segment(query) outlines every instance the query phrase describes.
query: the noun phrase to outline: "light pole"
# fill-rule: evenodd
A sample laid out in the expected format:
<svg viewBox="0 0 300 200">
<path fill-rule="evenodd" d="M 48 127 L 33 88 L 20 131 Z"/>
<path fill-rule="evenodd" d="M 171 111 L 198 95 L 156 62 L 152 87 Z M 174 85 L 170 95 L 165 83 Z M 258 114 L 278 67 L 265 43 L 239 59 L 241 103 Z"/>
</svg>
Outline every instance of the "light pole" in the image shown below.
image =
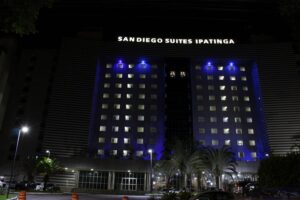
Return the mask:
<svg viewBox="0 0 300 200">
<path fill-rule="evenodd" d="M 153 174 L 152 159 L 153 150 L 151 149 L 149 149 L 148 152 L 150 155 L 150 165 L 151 169 L 150 182 L 150 191 L 152 194 L 153 186 L 153 177 L 152 179 Z"/>
<path fill-rule="evenodd" d="M 11 168 L 10 179 L 8 184 L 7 193 L 7 198 L 8 198 L 10 190 L 10 185 L 12 181 L 12 179 L 14 175 L 14 171 L 15 165 L 18 149 L 19 144 L 20 136 L 22 132 L 25 133 L 27 133 L 29 131 L 29 127 L 27 126 L 21 126 L 23 127 L 19 128 L 17 140 L 16 147 L 14 155 L 13 163 Z"/>
<path fill-rule="evenodd" d="M 49 158 L 51 153 L 50 150 L 46 150 L 46 152 L 48 156 Z"/>
</svg>

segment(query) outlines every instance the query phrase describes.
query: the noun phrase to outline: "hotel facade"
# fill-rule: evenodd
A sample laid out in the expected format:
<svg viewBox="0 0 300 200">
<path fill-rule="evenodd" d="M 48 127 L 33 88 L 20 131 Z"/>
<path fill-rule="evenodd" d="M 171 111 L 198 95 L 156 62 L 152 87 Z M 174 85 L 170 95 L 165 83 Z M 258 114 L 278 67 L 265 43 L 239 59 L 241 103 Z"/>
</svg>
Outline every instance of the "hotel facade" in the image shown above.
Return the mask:
<svg viewBox="0 0 300 200">
<path fill-rule="evenodd" d="M 46 150 L 50 150 L 52 156 L 58 158 L 66 171 L 51 179 L 66 191 L 75 188 L 79 191 L 101 191 L 115 190 L 145 192 L 150 190 L 152 164 L 161 159 L 165 150 L 171 150 L 171 145 L 178 139 L 184 143 L 186 148 L 193 146 L 209 146 L 220 148 L 225 145 L 232 149 L 239 164 L 238 171 L 246 178 L 254 178 L 259 161 L 273 154 L 287 154 L 293 145 L 292 137 L 299 131 L 300 101 L 299 76 L 297 72 L 295 57 L 289 44 L 239 44 L 232 39 L 176 39 L 168 38 L 142 39 L 119 36 L 115 41 L 104 41 L 81 38 L 64 38 L 59 51 L 33 50 L 24 49 L 20 63 L 31 62 L 34 55 L 36 68 L 42 67 L 45 60 L 53 62 L 51 73 L 39 73 L 32 75 L 33 81 L 38 76 L 41 83 L 46 80 L 42 85 L 50 87 L 50 92 L 41 95 L 41 100 L 48 103 L 42 106 L 47 111 L 36 120 L 41 124 L 30 139 L 24 136 L 21 147 L 20 158 L 28 156 L 43 155 Z M 3 163 L 12 156 L 13 150 L 3 148 Z M 1 140 L 14 144 L 14 138 L 8 135 Z M 7 175 L 6 166 L 2 164 L 2 174 Z M 37 87 L 31 90 L 42 90 Z"/>
</svg>

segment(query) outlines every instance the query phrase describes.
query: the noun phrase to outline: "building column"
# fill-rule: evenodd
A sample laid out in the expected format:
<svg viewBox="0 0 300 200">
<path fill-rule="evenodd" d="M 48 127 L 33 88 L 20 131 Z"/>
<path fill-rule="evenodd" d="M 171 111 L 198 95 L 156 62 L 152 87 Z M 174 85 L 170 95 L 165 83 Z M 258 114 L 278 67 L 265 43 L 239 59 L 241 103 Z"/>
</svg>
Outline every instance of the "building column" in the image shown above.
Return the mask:
<svg viewBox="0 0 300 200">
<path fill-rule="evenodd" d="M 112 173 L 110 170 L 108 173 L 108 183 L 106 184 L 108 184 L 107 188 L 108 190 L 112 190 Z"/>
<path fill-rule="evenodd" d="M 111 188 L 110 186 L 111 190 L 113 190 L 115 189 L 115 172 L 113 171 L 109 173 L 111 173 Z"/>
</svg>

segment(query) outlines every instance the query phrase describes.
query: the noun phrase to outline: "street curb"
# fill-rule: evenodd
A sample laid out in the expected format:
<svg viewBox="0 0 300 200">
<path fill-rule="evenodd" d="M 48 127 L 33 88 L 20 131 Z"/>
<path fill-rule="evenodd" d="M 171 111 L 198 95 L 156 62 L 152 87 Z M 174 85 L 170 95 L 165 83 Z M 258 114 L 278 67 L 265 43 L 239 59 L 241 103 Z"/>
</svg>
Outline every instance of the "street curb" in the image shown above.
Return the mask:
<svg viewBox="0 0 300 200">
<path fill-rule="evenodd" d="M 6 200 L 18 200 L 17 196 L 9 199 Z"/>
</svg>

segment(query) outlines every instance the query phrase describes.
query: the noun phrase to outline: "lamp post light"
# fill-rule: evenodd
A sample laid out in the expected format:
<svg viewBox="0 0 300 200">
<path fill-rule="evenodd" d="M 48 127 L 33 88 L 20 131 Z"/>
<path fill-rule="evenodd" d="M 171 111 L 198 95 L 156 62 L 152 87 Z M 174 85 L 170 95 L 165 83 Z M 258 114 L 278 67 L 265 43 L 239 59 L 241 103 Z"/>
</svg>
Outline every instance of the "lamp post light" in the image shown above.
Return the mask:
<svg viewBox="0 0 300 200">
<path fill-rule="evenodd" d="M 152 153 L 153 155 L 153 150 L 151 149 L 149 149 L 148 152 L 150 155 L 150 165 L 151 169 L 150 182 L 150 192 L 154 191 L 153 190 L 153 177 L 152 179 L 153 174 L 153 170 L 152 163 L 153 156 Z"/>
<path fill-rule="evenodd" d="M 50 150 L 46 150 L 46 152 L 48 156 L 49 158 L 51 154 Z"/>
<path fill-rule="evenodd" d="M 15 148 L 13 163 L 11 168 L 10 179 L 8 185 L 7 192 L 7 196 L 6 194 L 7 198 L 8 198 L 10 190 L 10 185 L 12 181 L 14 175 L 14 171 L 16 159 L 18 151 L 19 144 L 21 133 L 25 133 L 29 132 L 29 127 L 27 126 L 22 126 L 20 129 L 19 127 L 17 141 L 16 146 L 16 150 Z"/>
</svg>

